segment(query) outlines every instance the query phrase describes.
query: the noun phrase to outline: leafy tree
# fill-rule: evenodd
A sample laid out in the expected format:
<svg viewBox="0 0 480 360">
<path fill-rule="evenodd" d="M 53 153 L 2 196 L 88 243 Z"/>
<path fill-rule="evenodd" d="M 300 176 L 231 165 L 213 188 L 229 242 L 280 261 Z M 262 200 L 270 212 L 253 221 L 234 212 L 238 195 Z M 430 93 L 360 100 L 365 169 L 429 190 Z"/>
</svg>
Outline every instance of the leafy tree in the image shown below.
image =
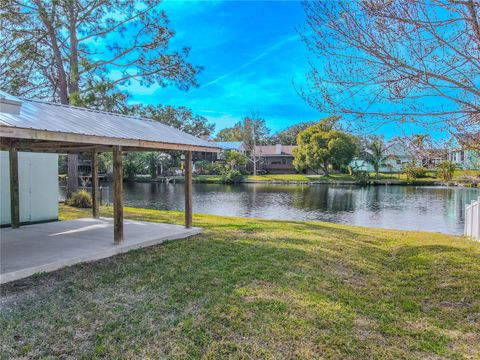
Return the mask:
<svg viewBox="0 0 480 360">
<path fill-rule="evenodd" d="M 133 110 L 138 115 L 162 122 L 163 123 L 171 126 L 198 137 L 208 137 L 214 130 L 215 124 L 211 123 L 204 117 L 199 115 L 193 114 L 192 110 L 183 106 L 178 107 L 157 105 L 159 106 L 151 106 L 139 107 Z"/>
<path fill-rule="evenodd" d="M 2 38 L 0 42 L 0 79 L 2 88 L 17 95 L 43 97 L 66 104 L 82 104 L 86 96 L 93 96 L 101 86 L 101 93 L 105 94 L 105 90 L 118 91 L 116 85 L 125 84 L 133 80 L 139 80 L 142 85 L 151 85 L 155 83 L 164 86 L 174 84 L 185 90 L 196 84 L 195 75 L 199 69 L 185 61 L 189 53 L 188 47 L 177 51 L 169 51 L 168 45 L 174 33 L 168 26 L 168 20 L 164 12 L 159 9 L 161 1 L 149 0 L 130 1 L 124 0 L 90 0 L 52 1 L 26 0 L 24 1 L 5 1 L 2 7 Z"/>
<path fill-rule="evenodd" d="M 360 1 L 341 0 L 337 1 L 305 1 L 304 6 L 307 18 L 307 25 L 303 36 L 311 55 L 311 69 L 307 76 L 308 85 L 300 92 L 309 103 L 320 111 L 352 115 L 353 119 L 387 121 L 413 121 L 427 125 L 459 126 L 464 125 L 478 126 L 480 122 L 480 2 L 476 0 L 454 1 L 390 1 L 378 0 Z M 438 101 L 429 101 L 434 96 Z"/>
<path fill-rule="evenodd" d="M 171 156 L 166 153 L 155 151 L 147 152 L 141 153 L 141 159 L 137 159 L 138 162 L 144 164 L 148 170 L 151 178 L 154 179 L 158 176 L 159 173 L 163 175 L 164 170 L 168 165 L 171 161 Z M 140 164 L 135 168 L 137 169 L 141 167 Z"/>
<path fill-rule="evenodd" d="M 316 172 L 318 168 L 322 170 L 324 174 L 328 175 L 330 166 L 337 168 L 348 165 L 352 160 L 356 151 L 356 143 L 353 136 L 335 129 L 335 125 L 339 119 L 338 117 L 329 117 L 316 124 L 309 127 L 298 134 L 297 139 L 298 146 L 293 149 L 294 160 L 293 164 L 298 171 L 309 169 Z"/>
<path fill-rule="evenodd" d="M 225 166 L 226 166 L 231 169 L 240 170 L 240 168 L 246 165 L 247 163 L 247 158 L 242 154 L 237 151 L 232 150 L 228 150 L 226 151 L 225 152 Z"/>
<path fill-rule="evenodd" d="M 123 155 L 123 178 L 128 181 L 133 181 L 136 175 L 140 173 L 145 169 L 144 164 L 142 160 L 142 154 L 139 152 L 128 152 Z"/>
<path fill-rule="evenodd" d="M 81 0 L 59 1 L 26 0 L 22 1 L 3 1 L 0 16 L 2 27 L 0 42 L 0 88 L 13 94 L 28 97 L 44 98 L 62 103 L 108 110 L 124 110 L 127 93 L 120 91 L 118 86 L 137 81 L 142 85 L 149 86 L 155 84 L 166 86 L 173 84 L 184 90 L 196 84 L 195 76 L 199 69 L 186 61 L 189 53 L 188 47 L 174 52 L 167 48 L 174 32 L 168 28 L 168 20 L 164 12 L 159 9 L 161 0 Z M 76 188 L 78 156 L 69 154 L 69 194 Z"/>
<path fill-rule="evenodd" d="M 242 141 L 243 139 L 242 132 L 241 123 L 237 123 L 234 127 L 229 128 L 225 128 L 219 131 L 215 139 L 217 141 Z"/>
<path fill-rule="evenodd" d="M 303 131 L 310 126 L 314 125 L 314 122 L 303 122 L 291 126 L 286 129 L 276 133 L 269 139 L 269 143 L 273 144 L 292 145 L 297 145 L 296 139 L 298 134 Z"/>
<path fill-rule="evenodd" d="M 109 173 L 112 169 L 113 165 L 113 154 L 110 152 L 103 152 L 105 153 L 100 153 L 98 157 L 98 161 L 99 171 L 109 175 Z"/>
<path fill-rule="evenodd" d="M 379 178 L 379 171 L 380 167 L 386 166 L 388 161 L 393 157 L 387 153 L 387 149 L 383 141 L 377 139 L 367 144 L 365 152 L 365 160 L 373 166 L 375 173 L 376 180 L 380 179 Z"/>
<path fill-rule="evenodd" d="M 230 150 L 225 151 L 225 163 L 220 166 L 220 178 L 223 183 L 236 183 L 242 180 L 243 176 L 240 168 L 246 165 L 247 159 L 244 155 L 236 151 Z"/>
<path fill-rule="evenodd" d="M 436 169 L 438 174 L 441 179 L 447 182 L 452 180 L 456 166 L 453 162 L 448 161 L 444 161 L 439 164 L 438 164 Z"/>
</svg>

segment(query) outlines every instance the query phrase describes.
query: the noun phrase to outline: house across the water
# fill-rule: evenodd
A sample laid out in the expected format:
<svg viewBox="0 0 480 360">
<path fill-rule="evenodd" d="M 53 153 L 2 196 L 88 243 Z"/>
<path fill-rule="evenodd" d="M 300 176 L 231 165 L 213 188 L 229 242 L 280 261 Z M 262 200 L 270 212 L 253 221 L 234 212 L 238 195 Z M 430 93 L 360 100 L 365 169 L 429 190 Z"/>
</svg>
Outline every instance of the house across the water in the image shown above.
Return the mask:
<svg viewBox="0 0 480 360">
<path fill-rule="evenodd" d="M 456 134 L 453 138 L 453 146 L 448 153 L 447 159 L 452 162 L 455 163 L 458 168 L 466 170 L 476 170 L 480 169 L 480 149 L 474 149 L 468 141 L 466 136 L 462 134 Z M 480 132 L 478 136 L 480 143 Z"/>
<path fill-rule="evenodd" d="M 294 157 L 292 151 L 295 146 L 289 145 L 275 144 L 277 145 L 256 146 L 256 155 L 261 158 L 260 169 L 264 170 L 269 173 L 277 174 L 284 173 L 296 173 L 293 163 Z"/>
<path fill-rule="evenodd" d="M 384 162 L 383 166 L 381 166 L 379 171 L 384 173 L 397 172 L 401 172 L 403 168 L 404 164 L 410 163 L 415 160 L 412 155 L 401 143 L 397 142 L 389 142 L 385 144 L 386 149 L 385 152 L 385 156 L 389 156 L 390 158 Z M 351 163 L 352 168 L 358 171 L 363 171 L 374 172 L 373 165 L 362 159 L 354 159 Z"/>
</svg>

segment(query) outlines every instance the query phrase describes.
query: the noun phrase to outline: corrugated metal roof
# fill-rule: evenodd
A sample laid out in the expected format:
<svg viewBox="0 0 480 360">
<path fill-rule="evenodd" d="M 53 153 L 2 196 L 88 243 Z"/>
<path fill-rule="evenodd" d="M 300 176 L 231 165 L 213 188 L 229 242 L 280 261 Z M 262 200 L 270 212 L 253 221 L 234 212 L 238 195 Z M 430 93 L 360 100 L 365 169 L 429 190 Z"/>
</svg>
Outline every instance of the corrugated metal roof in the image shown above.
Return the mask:
<svg viewBox="0 0 480 360">
<path fill-rule="evenodd" d="M 213 142 L 215 145 L 220 147 L 225 150 L 239 150 L 243 143 L 242 141 L 232 141 L 222 142 L 217 141 Z"/>
<path fill-rule="evenodd" d="M 12 127 L 67 133 L 115 138 L 121 139 L 142 140 L 163 143 L 206 147 L 215 150 L 219 148 L 215 143 L 209 142 L 186 133 L 157 121 L 76 107 L 33 100 L 20 99 L 0 91 L 0 96 L 9 99 L 15 99 L 22 102 L 19 114 L 0 112 L 0 125 Z"/>
</svg>

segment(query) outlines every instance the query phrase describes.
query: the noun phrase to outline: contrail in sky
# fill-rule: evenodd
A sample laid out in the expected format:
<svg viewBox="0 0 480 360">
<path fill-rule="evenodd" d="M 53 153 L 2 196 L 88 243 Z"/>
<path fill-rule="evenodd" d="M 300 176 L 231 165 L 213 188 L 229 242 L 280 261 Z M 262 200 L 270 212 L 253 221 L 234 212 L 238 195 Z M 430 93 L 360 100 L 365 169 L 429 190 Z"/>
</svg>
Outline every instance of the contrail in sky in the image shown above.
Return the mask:
<svg viewBox="0 0 480 360">
<path fill-rule="evenodd" d="M 225 74 L 220 76 L 213 80 L 199 87 L 204 88 L 214 84 L 238 72 L 268 55 L 271 52 L 279 49 L 288 43 L 298 40 L 300 38 L 299 35 L 293 35 L 284 38 L 268 48 L 263 52 L 257 56 L 250 60 L 233 70 Z"/>
</svg>

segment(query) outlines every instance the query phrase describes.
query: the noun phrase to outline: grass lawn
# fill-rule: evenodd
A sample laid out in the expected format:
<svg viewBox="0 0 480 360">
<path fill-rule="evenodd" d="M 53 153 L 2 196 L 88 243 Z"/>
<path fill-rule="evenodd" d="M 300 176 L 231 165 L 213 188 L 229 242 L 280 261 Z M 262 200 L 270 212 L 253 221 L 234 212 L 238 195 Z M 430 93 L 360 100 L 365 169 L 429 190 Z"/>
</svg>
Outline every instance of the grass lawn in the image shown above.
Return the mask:
<svg viewBox="0 0 480 360">
<path fill-rule="evenodd" d="M 193 181 L 197 183 L 217 183 L 221 182 L 221 177 L 218 175 L 196 175 L 193 177 Z"/>
<path fill-rule="evenodd" d="M 275 221 L 194 215 L 194 225 L 206 228 L 203 234 L 189 239 L 178 240 L 92 263 L 73 266 L 53 273 L 40 275 L 2 286 L 0 316 L 0 357 L 123 358 L 282 358 L 336 358 L 349 359 L 382 358 L 472 359 L 480 357 L 480 244 L 463 238 L 438 234 L 372 229 L 314 222 Z M 183 214 L 174 212 L 125 208 L 126 218 L 165 222 L 182 222 Z M 87 216 L 90 212 L 61 206 L 61 220 Z M 102 208 L 103 215 L 111 215 L 111 208 Z"/>
<path fill-rule="evenodd" d="M 267 174 L 265 175 L 259 175 L 255 176 L 251 175 L 245 177 L 246 180 L 261 181 L 302 181 L 327 180 L 354 180 L 352 176 L 347 174 L 332 174 L 327 176 L 323 175 L 314 175 L 292 174 Z"/>
<path fill-rule="evenodd" d="M 317 175 L 289 174 L 266 174 L 268 175 L 249 176 L 245 177 L 246 180 L 265 181 L 313 181 L 317 180 L 348 181 L 354 181 L 354 177 L 348 174 L 330 174 L 329 176 Z M 427 171 L 426 177 L 410 180 L 414 184 L 418 182 L 422 183 L 429 182 L 433 182 L 442 181 L 437 176 L 436 171 Z M 380 180 L 396 180 L 407 181 L 406 175 L 402 173 L 380 173 L 379 176 Z M 465 175 L 478 175 L 480 171 L 470 170 L 456 170 L 454 174 L 453 181 L 457 180 Z M 375 180 L 375 173 L 371 172 L 370 175 L 370 180 Z"/>
</svg>

